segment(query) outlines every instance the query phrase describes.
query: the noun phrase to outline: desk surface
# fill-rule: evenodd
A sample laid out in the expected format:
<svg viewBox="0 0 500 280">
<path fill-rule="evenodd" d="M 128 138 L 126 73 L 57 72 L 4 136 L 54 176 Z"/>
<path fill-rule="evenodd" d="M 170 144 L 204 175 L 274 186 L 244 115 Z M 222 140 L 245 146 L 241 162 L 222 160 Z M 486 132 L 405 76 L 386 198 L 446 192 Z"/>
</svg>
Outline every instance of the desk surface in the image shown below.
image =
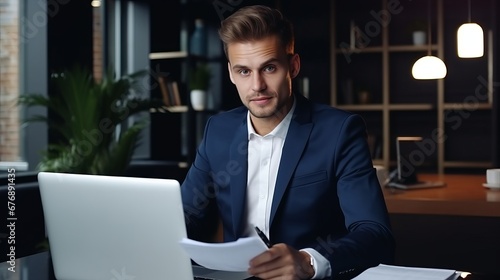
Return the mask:
<svg viewBox="0 0 500 280">
<path fill-rule="evenodd" d="M 0 276 L 7 276 L 2 278 L 8 280 L 22 279 L 31 280 L 50 280 L 54 279 L 53 272 L 50 267 L 51 263 L 49 260 L 49 253 L 47 251 L 17 259 L 15 272 L 8 269 L 12 267 L 8 262 L 0 263 Z M 499 275 L 488 275 L 473 273 L 471 274 L 467 273 L 462 275 L 457 279 L 474 280 L 497 280 Z"/>
<path fill-rule="evenodd" d="M 472 216 L 495 217 L 500 217 L 500 190 L 493 190 L 483 187 L 483 183 L 485 183 L 485 175 L 464 175 L 450 174 L 442 175 L 420 174 L 419 179 L 423 181 L 442 181 L 446 183 L 446 187 L 441 187 L 428 189 L 400 190 L 384 188 L 383 192 L 389 213 L 422 214 L 447 215 Z"/>
</svg>

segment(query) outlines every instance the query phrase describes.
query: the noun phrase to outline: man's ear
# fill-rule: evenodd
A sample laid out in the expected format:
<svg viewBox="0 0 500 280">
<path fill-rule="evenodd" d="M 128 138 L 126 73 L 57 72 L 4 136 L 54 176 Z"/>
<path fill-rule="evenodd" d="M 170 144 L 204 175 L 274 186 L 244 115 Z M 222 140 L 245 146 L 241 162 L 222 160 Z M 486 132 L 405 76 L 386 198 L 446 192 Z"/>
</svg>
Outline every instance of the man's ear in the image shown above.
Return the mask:
<svg viewBox="0 0 500 280">
<path fill-rule="evenodd" d="M 290 58 L 290 65 L 289 69 L 290 75 L 292 79 L 296 77 L 299 74 L 300 70 L 300 56 L 297 54 L 293 54 Z"/>
<path fill-rule="evenodd" d="M 232 83 L 235 84 L 232 73 L 231 68 L 230 62 L 228 62 L 227 67 L 228 67 L 229 77 Z"/>
</svg>

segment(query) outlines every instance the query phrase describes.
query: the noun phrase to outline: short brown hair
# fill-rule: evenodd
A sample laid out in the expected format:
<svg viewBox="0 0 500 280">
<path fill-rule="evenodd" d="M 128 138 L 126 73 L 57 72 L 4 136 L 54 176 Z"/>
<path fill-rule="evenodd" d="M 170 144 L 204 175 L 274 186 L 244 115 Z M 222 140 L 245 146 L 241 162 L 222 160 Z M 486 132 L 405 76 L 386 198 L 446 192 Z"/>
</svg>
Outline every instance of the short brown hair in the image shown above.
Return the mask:
<svg viewBox="0 0 500 280">
<path fill-rule="evenodd" d="M 258 40 L 266 37 L 276 35 L 279 39 L 283 47 L 287 54 L 294 54 L 294 39 L 293 28 L 291 22 L 283 16 L 281 12 L 276 9 L 261 5 L 255 5 L 253 6 L 247 6 L 240 9 L 223 21 L 219 30 L 219 36 L 223 43 L 226 56 L 227 56 L 227 45 L 231 43 L 240 42 L 246 42 L 254 40 Z"/>
</svg>

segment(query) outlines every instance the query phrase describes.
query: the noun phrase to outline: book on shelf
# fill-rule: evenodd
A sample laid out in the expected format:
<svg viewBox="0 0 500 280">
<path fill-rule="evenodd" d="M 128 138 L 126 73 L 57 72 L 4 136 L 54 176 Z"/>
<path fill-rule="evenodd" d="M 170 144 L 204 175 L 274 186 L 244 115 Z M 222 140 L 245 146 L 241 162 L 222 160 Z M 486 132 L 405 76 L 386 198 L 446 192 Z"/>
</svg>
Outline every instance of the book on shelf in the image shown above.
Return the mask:
<svg viewBox="0 0 500 280">
<path fill-rule="evenodd" d="M 179 88 L 178 82 L 165 76 L 159 76 L 158 79 L 159 84 L 162 95 L 162 99 L 164 104 L 168 107 L 175 106 L 181 106 L 182 102 L 180 97 Z"/>
<path fill-rule="evenodd" d="M 179 87 L 177 81 L 172 81 L 169 83 L 168 84 L 171 95 L 171 99 L 173 102 L 174 106 L 178 106 L 182 105 L 182 103 L 180 98 Z"/>
<path fill-rule="evenodd" d="M 166 77 L 162 76 L 159 76 L 158 79 L 159 86 L 162 94 L 162 99 L 165 106 L 171 106 L 170 104 L 170 100 L 168 91 Z"/>
</svg>

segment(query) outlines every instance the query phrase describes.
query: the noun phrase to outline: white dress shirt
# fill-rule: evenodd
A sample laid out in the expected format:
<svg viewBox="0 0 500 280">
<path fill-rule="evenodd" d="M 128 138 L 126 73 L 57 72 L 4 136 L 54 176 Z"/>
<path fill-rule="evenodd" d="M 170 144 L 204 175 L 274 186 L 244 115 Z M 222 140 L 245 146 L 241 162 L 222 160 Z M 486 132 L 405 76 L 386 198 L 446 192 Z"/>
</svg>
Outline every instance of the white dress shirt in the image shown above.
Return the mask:
<svg viewBox="0 0 500 280">
<path fill-rule="evenodd" d="M 246 208 L 247 222 L 245 232 L 248 236 L 256 234 L 254 227 L 258 226 L 266 236 L 270 237 L 269 222 L 276 180 L 280 163 L 283 148 L 290 123 L 296 106 L 294 101 L 292 108 L 282 121 L 269 134 L 262 136 L 257 134 L 252 125 L 249 112 L 247 115 L 248 133 L 248 165 L 246 203 Z M 302 250 L 307 252 L 313 260 L 313 265 L 315 272 L 313 279 L 319 279 L 327 277 L 331 275 L 331 270 L 330 265 L 327 259 L 312 248 L 307 248 Z"/>
</svg>

